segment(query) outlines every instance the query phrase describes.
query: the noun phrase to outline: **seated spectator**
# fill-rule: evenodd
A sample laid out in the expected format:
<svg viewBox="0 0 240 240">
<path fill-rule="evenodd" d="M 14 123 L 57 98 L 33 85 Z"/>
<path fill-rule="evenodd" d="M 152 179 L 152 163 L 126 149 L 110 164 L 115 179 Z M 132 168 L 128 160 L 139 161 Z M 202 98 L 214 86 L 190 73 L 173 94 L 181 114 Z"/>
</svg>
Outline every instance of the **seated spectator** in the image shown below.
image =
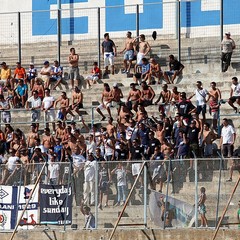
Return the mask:
<svg viewBox="0 0 240 240">
<path fill-rule="evenodd" d="M 237 77 L 233 77 L 232 80 L 231 90 L 230 93 L 230 97 L 228 101 L 228 103 L 234 110 L 236 114 L 238 111 L 238 109 L 235 105 L 234 107 L 234 102 L 237 102 L 238 105 L 240 105 L 240 82 L 239 84 L 238 79 Z"/>
<path fill-rule="evenodd" d="M 27 79 L 30 84 L 30 90 L 32 90 L 35 80 L 35 79 L 37 76 L 37 69 L 35 68 L 33 63 L 30 63 L 29 68 L 27 74 Z"/>
<path fill-rule="evenodd" d="M 56 83 L 53 88 L 53 90 L 56 90 L 56 87 L 58 87 L 62 81 L 63 67 L 58 64 L 60 63 L 56 60 L 55 59 L 54 64 L 51 68 L 50 75 L 50 81 L 56 82 Z M 50 84 L 49 82 L 48 86 Z"/>
<path fill-rule="evenodd" d="M 12 78 L 11 77 L 11 70 L 6 64 L 6 62 L 2 62 L 1 65 L 0 77 L 0 81 L 1 89 L 4 85 L 11 84 L 12 89 L 14 89 L 14 82 Z"/>
<path fill-rule="evenodd" d="M 39 78 L 35 78 L 33 88 L 31 89 L 33 94 L 33 91 L 38 91 L 38 95 L 42 101 L 45 95 L 44 86 L 42 80 Z"/>
<path fill-rule="evenodd" d="M 158 84 L 160 84 L 160 80 L 162 76 L 163 78 L 163 70 L 162 72 L 159 62 L 158 64 L 154 58 L 151 58 L 150 61 L 150 71 L 148 75 L 148 84 L 152 84 L 152 77 L 156 77 L 158 80 Z"/>
<path fill-rule="evenodd" d="M 69 112 L 73 110 L 79 115 L 79 119 L 81 122 L 82 118 L 80 110 L 81 109 L 83 108 L 83 94 L 81 90 L 76 86 L 75 85 L 72 95 L 72 103 L 69 107 L 67 111 L 69 111 Z M 75 118 L 75 116 L 71 115 L 73 116 L 71 120 L 73 121 Z"/>
<path fill-rule="evenodd" d="M 174 81 L 178 75 L 182 74 L 182 71 L 184 67 L 184 65 L 179 62 L 179 61 L 175 59 L 173 55 L 169 55 L 169 71 L 165 71 L 164 74 L 164 78 L 167 83 L 167 84 L 172 83 L 174 83 Z"/>
<path fill-rule="evenodd" d="M 100 71 L 101 71 L 99 67 L 98 68 L 98 64 L 99 63 L 95 62 L 93 63 L 93 67 L 91 71 L 91 75 L 88 75 L 85 80 L 87 81 L 87 85 L 89 89 L 92 85 L 97 83 L 97 82 L 100 78 Z"/>
<path fill-rule="evenodd" d="M 150 71 L 150 65 L 147 59 L 146 58 L 142 58 L 142 64 L 138 66 L 141 68 L 141 72 L 139 72 L 134 75 L 134 79 L 137 84 L 141 84 L 142 81 L 147 81 L 148 79 L 148 78 Z"/>
<path fill-rule="evenodd" d="M 14 106 L 17 107 L 24 107 L 25 105 L 26 99 L 27 101 L 28 88 L 27 84 L 24 83 L 23 79 L 20 79 L 16 88 L 16 95 L 14 97 Z"/>
<path fill-rule="evenodd" d="M 20 62 L 17 62 L 16 69 L 15 68 L 13 79 L 14 79 L 16 83 L 21 79 L 23 79 L 25 85 L 26 83 L 27 85 L 27 77 L 25 69 L 22 67 Z"/>
<path fill-rule="evenodd" d="M 40 76 L 44 83 L 44 88 L 48 88 L 50 83 L 51 67 L 49 65 L 49 61 L 45 61 L 44 64 L 44 65 L 40 72 Z"/>
<path fill-rule="evenodd" d="M 118 105 L 116 106 L 120 106 L 122 102 L 121 103 L 121 98 L 123 98 L 123 94 L 121 89 L 119 88 L 117 83 L 115 83 L 114 82 L 113 87 L 111 91 L 112 105 L 114 106 Z"/>
<path fill-rule="evenodd" d="M 10 123 L 11 121 L 11 114 L 9 110 L 10 110 L 10 106 L 8 102 L 8 101 L 5 100 L 3 95 L 0 95 L 0 104 L 1 116 L 1 120 L 5 123 Z"/>
</svg>

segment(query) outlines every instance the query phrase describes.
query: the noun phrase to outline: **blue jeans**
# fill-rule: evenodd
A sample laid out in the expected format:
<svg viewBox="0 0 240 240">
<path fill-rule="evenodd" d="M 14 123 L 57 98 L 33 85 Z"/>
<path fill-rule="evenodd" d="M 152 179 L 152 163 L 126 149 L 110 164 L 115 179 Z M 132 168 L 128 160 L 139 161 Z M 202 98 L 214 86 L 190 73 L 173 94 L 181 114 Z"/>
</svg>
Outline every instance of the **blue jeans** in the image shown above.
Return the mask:
<svg viewBox="0 0 240 240">
<path fill-rule="evenodd" d="M 118 200 L 117 200 L 120 204 L 121 198 L 124 203 L 126 200 L 126 185 L 123 185 L 121 186 L 116 187 L 118 188 Z"/>
</svg>

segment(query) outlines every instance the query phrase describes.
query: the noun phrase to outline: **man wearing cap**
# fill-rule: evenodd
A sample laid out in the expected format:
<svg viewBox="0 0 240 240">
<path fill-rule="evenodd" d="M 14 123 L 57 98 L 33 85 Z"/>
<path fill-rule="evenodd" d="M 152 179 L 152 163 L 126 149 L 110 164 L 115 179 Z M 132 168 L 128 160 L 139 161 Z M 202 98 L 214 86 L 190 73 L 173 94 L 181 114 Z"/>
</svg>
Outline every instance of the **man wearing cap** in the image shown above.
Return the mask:
<svg viewBox="0 0 240 240">
<path fill-rule="evenodd" d="M 13 85 L 12 87 L 13 81 L 11 79 L 11 70 L 6 64 L 6 62 L 2 62 L 1 64 L 0 79 L 0 84 L 3 85 L 1 84 L 6 84 L 10 83 L 13 90 Z"/>
<path fill-rule="evenodd" d="M 232 55 L 233 51 L 234 50 L 236 46 L 234 41 L 231 37 L 230 31 L 225 33 L 225 37 L 222 41 L 221 44 L 222 54 L 221 58 L 222 62 L 222 72 L 226 72 L 228 68 L 230 65 Z"/>
<path fill-rule="evenodd" d="M 51 67 L 49 65 L 49 61 L 45 61 L 44 64 L 44 65 L 40 72 L 41 78 L 44 82 L 44 87 L 47 88 L 48 88 L 50 83 L 49 78 L 50 80 Z"/>
<path fill-rule="evenodd" d="M 34 81 L 37 76 L 37 69 L 35 68 L 33 63 L 31 63 L 30 62 L 29 67 L 27 74 L 27 79 L 30 83 L 30 89 L 32 90 L 34 83 Z"/>
</svg>

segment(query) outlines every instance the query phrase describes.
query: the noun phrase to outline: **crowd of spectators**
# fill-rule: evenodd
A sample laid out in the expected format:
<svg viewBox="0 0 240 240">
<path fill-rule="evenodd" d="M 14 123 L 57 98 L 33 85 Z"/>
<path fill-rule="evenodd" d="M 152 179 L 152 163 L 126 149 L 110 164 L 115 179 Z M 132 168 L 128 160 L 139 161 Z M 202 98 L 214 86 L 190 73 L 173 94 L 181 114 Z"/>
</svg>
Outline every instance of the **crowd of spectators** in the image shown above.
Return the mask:
<svg viewBox="0 0 240 240">
<path fill-rule="evenodd" d="M 155 59 L 151 57 L 149 65 L 146 56 L 150 50 L 150 46 L 145 40 L 145 36 L 140 34 L 139 51 L 133 81 L 130 85 L 129 95 L 125 96 L 117 83 L 110 87 L 108 83 L 103 84 L 103 90 L 99 106 L 95 109 L 101 116 L 101 124 L 93 124 L 90 128 L 80 114 L 83 107 L 83 94 L 79 86 L 79 73 L 78 64 L 79 58 L 74 48 L 70 48 L 69 63 L 69 77 L 72 90 L 70 99 L 63 90 L 57 99 L 51 95 L 50 83 L 54 91 L 62 82 L 63 69 L 56 60 L 51 68 L 47 60 L 39 73 L 31 62 L 27 72 L 18 61 L 13 77 L 6 63 L 2 61 L 1 80 L 4 84 L 0 89 L 0 106 L 2 122 L 6 123 L 4 130 L 0 130 L 0 163 L 5 163 L 1 173 L 1 184 L 12 185 L 19 181 L 19 174 L 24 172 L 24 185 L 35 181 L 44 162 L 48 163 L 47 179 L 50 184 L 67 184 L 70 162 L 73 168 L 72 173 L 76 180 L 81 198 L 85 205 L 93 205 L 99 197 L 99 207 L 102 208 L 103 194 L 107 195 L 104 206 L 108 206 L 109 184 L 114 183 L 117 190 L 116 206 L 122 204 L 126 201 L 126 196 L 129 182 L 133 183 L 140 171 L 143 160 L 150 160 L 149 169 L 152 177 L 153 185 L 162 191 L 164 181 L 173 181 L 173 175 L 176 170 L 183 175 L 192 170 L 194 157 L 212 158 L 219 147 L 213 142 L 220 137 L 220 146 L 224 157 L 232 157 L 234 153 L 234 146 L 236 134 L 228 119 L 224 119 L 222 131 L 217 124 L 222 100 L 221 92 L 215 82 L 211 82 L 209 91 L 203 87 L 202 82 L 197 81 L 195 91 L 189 96 L 184 92 L 179 92 L 176 85 L 170 91 L 168 83 L 174 83 L 175 78 L 182 72 L 184 66 L 170 55 L 169 71 L 162 71 Z M 24 132 L 20 129 L 14 129 L 11 125 L 11 115 L 10 108 L 21 108 L 22 106 L 31 111 L 31 126 L 28 132 Z M 116 56 L 116 47 L 108 35 L 104 35 L 105 39 L 102 45 L 105 62 L 105 76 L 108 72 L 108 59 L 111 65 L 112 74 L 114 74 L 114 56 Z M 132 54 L 134 44 L 138 39 L 131 40 L 131 35 L 128 31 L 124 53 L 124 73 L 130 71 L 133 58 Z M 233 103 L 239 103 L 240 95 L 240 86 L 237 78 L 233 76 L 230 96 L 228 103 L 237 113 L 238 109 Z M 101 71 L 95 61 L 90 75 L 85 78 L 89 86 L 97 82 L 101 75 Z M 153 76 L 159 84 L 162 77 L 168 84 L 163 84 L 160 93 L 156 93 L 151 86 Z M 52 131 L 48 123 L 45 127 L 43 134 L 39 128 L 41 114 L 45 115 L 46 121 L 52 124 Z M 229 181 L 232 181 L 232 171 L 240 168 L 238 163 L 232 162 Z M 95 195 L 94 185 L 97 176 L 99 180 L 99 196 Z M 203 162 L 201 167 L 205 172 L 211 168 L 210 162 Z M 148 109 L 153 105 L 157 105 L 154 116 L 150 116 Z M 206 113 L 208 109 L 211 115 L 211 121 L 206 121 Z M 138 186 L 142 191 L 143 181 L 140 176 Z M 112 112 L 113 108 L 117 109 L 116 119 Z M 108 114 L 107 124 L 105 120 L 104 109 Z M 179 159 L 173 165 L 170 159 Z M 197 103 L 190 102 L 194 96 Z M 99 162 L 97 174 L 95 168 Z M 7 99 L 3 96 L 7 91 Z M 80 132 L 84 128 L 85 135 Z M 72 117 L 68 122 L 68 115 Z"/>
</svg>

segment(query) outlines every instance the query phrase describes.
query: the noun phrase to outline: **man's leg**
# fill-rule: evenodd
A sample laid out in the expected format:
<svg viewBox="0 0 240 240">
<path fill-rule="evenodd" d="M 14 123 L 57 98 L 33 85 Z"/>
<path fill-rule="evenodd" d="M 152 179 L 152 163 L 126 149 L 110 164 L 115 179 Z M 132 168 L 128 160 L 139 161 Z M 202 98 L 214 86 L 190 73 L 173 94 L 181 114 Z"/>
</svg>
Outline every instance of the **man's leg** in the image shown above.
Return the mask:
<svg viewBox="0 0 240 240">
<path fill-rule="evenodd" d="M 166 71 L 165 71 L 163 75 L 165 80 L 167 83 L 168 85 L 170 82 L 169 77 Z"/>
<path fill-rule="evenodd" d="M 228 103 L 235 111 L 236 113 L 237 111 L 237 107 L 234 106 L 234 102 L 236 101 L 232 98 L 231 97 L 228 101 Z"/>
<path fill-rule="evenodd" d="M 107 118 L 103 115 L 102 111 L 98 108 L 96 108 L 96 110 L 102 117 L 101 121 L 103 121 Z"/>
</svg>

